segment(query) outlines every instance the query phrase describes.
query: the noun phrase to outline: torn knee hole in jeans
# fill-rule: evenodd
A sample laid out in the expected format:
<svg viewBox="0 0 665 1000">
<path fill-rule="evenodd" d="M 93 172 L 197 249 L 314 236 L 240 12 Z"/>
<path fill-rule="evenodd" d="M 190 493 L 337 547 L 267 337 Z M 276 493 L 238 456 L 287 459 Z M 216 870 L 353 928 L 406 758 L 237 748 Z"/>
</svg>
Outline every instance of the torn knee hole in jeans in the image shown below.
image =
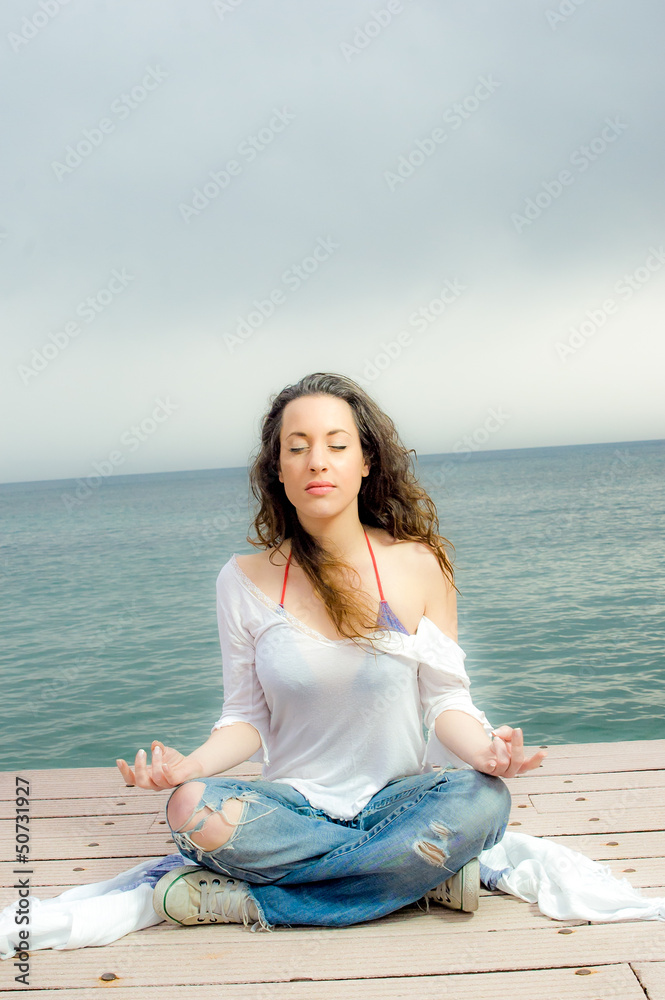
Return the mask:
<svg viewBox="0 0 665 1000">
<path fill-rule="evenodd" d="M 442 847 L 429 841 L 424 841 L 417 840 L 414 845 L 415 852 L 432 865 L 439 867 L 445 867 L 447 856 Z M 429 827 L 433 832 L 438 834 L 443 837 L 450 837 L 450 831 L 440 823 L 432 822 Z"/>
<path fill-rule="evenodd" d="M 241 792 L 236 795 L 229 795 L 217 808 L 217 805 L 206 801 L 204 794 L 190 815 L 178 829 L 173 832 L 182 836 L 197 849 L 202 850 L 200 845 L 191 840 L 191 834 L 201 832 L 206 822 L 212 815 L 219 814 L 229 826 L 233 827 L 234 832 L 236 827 L 263 817 L 277 808 L 276 806 L 261 815 L 247 820 L 239 819 L 235 821 L 230 821 L 224 811 L 225 804 L 231 800 L 250 801 L 259 802 L 256 791 Z M 185 829 L 202 810 L 207 810 L 194 826 L 189 829 Z"/>
</svg>

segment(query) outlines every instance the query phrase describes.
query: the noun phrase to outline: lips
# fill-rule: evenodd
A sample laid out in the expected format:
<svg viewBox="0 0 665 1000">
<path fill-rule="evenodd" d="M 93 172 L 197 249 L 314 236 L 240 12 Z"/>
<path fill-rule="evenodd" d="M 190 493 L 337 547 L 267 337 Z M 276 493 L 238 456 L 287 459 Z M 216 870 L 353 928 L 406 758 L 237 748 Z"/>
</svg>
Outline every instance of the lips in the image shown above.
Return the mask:
<svg viewBox="0 0 665 1000">
<path fill-rule="evenodd" d="M 335 488 L 332 484 L 325 482 L 313 482 L 306 488 L 306 492 L 315 495 L 325 495 Z"/>
</svg>

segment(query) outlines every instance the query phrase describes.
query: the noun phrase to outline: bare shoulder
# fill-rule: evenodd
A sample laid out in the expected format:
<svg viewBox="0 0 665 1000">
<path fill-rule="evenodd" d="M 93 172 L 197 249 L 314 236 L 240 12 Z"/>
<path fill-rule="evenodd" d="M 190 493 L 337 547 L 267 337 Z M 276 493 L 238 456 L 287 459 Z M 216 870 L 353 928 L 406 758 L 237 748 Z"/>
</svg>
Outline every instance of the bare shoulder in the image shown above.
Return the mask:
<svg viewBox="0 0 665 1000">
<path fill-rule="evenodd" d="M 408 573 L 416 573 L 419 578 L 430 577 L 435 581 L 440 576 L 445 579 L 438 559 L 434 549 L 429 545 L 421 541 L 395 539 L 386 530 L 378 528 L 370 528 L 372 542 L 377 542 L 393 552 L 393 559 Z"/>
<path fill-rule="evenodd" d="M 288 551 L 284 554 L 284 545 L 279 549 L 268 549 L 255 552 L 236 555 L 236 560 L 239 567 L 251 581 L 261 588 L 267 584 L 269 586 L 275 576 L 275 572 L 281 573 L 288 557 Z M 274 554 L 271 562 L 271 556 L 274 552 Z"/>
<path fill-rule="evenodd" d="M 241 569 L 246 572 L 257 569 L 264 565 L 267 561 L 267 555 L 265 551 L 262 552 L 248 553 L 236 555 L 236 560 Z"/>
<path fill-rule="evenodd" d="M 457 641 L 457 613 L 456 592 L 448 577 L 444 573 L 435 550 L 428 544 L 418 541 L 400 542 L 402 550 L 401 554 L 404 576 L 421 592 L 424 610 L 423 614 L 445 634 Z"/>
<path fill-rule="evenodd" d="M 440 577 L 445 580 L 447 579 L 442 569 L 437 555 L 433 547 L 423 542 L 411 542 L 410 555 L 418 567 L 420 572 L 430 575 L 434 580 Z"/>
</svg>

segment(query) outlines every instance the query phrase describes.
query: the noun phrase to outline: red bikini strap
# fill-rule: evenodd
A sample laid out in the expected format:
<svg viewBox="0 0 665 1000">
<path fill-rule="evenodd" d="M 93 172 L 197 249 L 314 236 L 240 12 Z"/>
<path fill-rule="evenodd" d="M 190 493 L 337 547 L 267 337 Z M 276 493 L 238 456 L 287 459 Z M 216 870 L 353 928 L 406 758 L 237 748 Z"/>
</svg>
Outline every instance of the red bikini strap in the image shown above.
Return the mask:
<svg viewBox="0 0 665 1000">
<path fill-rule="evenodd" d="M 380 596 L 381 603 L 385 601 L 377 566 L 374 554 L 366 531 L 363 529 L 374 567 Z M 292 553 L 290 552 L 287 562 L 284 575 L 280 606 L 283 606 L 288 574 Z"/>
<path fill-rule="evenodd" d="M 283 586 L 280 603 L 280 606 L 284 607 L 283 606 L 287 580 L 288 573 L 291 560 L 291 551 L 290 553 L 287 562 L 284 575 Z"/>
<path fill-rule="evenodd" d="M 383 603 L 385 600 L 380 580 L 377 566 L 373 551 L 367 533 L 363 527 L 363 529 L 374 566 L 381 602 Z"/>
</svg>

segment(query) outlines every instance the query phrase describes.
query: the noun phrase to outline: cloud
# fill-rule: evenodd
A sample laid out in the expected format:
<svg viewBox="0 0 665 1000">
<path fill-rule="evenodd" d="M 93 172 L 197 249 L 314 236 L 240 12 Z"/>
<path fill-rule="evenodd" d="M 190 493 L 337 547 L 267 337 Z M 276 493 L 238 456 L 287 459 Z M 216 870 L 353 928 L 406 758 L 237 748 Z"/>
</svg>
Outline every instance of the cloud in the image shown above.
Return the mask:
<svg viewBox="0 0 665 1000">
<path fill-rule="evenodd" d="M 563 4 L 417 4 L 244 0 L 240 3 L 181 5 L 174 2 L 59 4 L 25 6 L 15 1 L 4 6 L 5 57 L 3 190 L 8 194 L 0 218 L 5 362 L 0 391 L 15 432 L 4 472 L 5 480 L 75 476 L 85 471 L 160 393 L 179 399 L 181 410 L 135 457 L 134 471 L 244 464 L 268 395 L 309 371 L 332 370 L 358 377 L 404 330 L 413 338 L 368 385 L 420 453 L 442 451 L 484 419 L 489 407 L 504 406 L 512 417 L 489 447 L 661 437 L 652 374 L 662 359 L 662 276 L 657 274 L 564 363 L 555 347 L 665 240 L 658 225 L 663 199 L 660 163 L 663 10 L 652 0 L 641 5 L 639 16 L 616 1 L 582 4 L 560 21 L 551 14 Z M 421 332 L 408 320 L 455 280 L 467 286 L 463 297 Z M 234 352 L 224 339 L 277 290 L 285 298 Z M 124 270 L 133 280 L 88 323 L 76 311 Z M 312 256 L 318 240 L 331 240 L 340 247 L 293 289 L 283 276 Z M 82 330 L 27 380 L 22 372 L 78 318 Z M 201 206 L 185 218 L 182 205 Z M 211 432 L 232 424 L 233 435 Z"/>
</svg>

